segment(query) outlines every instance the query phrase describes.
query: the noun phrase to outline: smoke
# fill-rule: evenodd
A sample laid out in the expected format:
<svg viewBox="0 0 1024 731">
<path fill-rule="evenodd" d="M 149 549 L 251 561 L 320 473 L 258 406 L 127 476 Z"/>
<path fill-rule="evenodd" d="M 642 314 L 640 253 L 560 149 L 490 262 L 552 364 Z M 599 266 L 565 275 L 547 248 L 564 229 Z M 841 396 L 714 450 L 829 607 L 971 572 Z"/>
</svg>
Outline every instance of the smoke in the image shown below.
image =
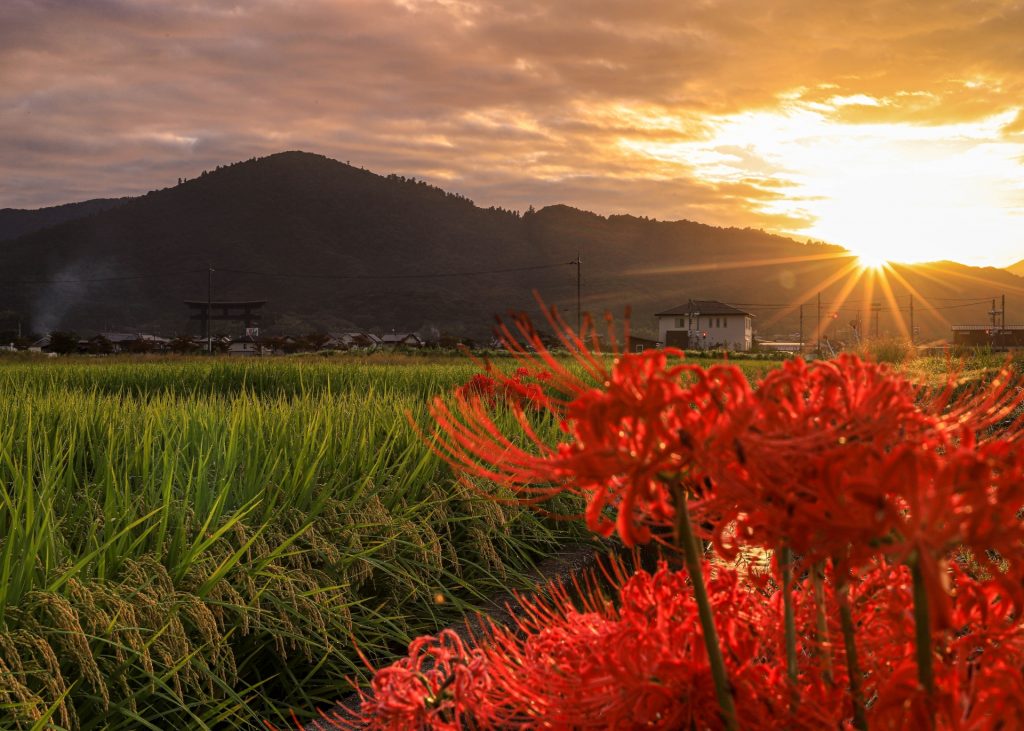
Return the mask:
<svg viewBox="0 0 1024 731">
<path fill-rule="evenodd" d="M 47 276 L 47 284 L 38 286 L 36 293 L 30 298 L 32 329 L 37 332 L 47 333 L 68 328 L 75 316 L 76 311 L 89 301 L 91 295 L 109 293 L 110 282 L 96 281 L 119 275 L 107 262 L 90 261 L 81 259 L 65 265 L 55 272 Z"/>
</svg>

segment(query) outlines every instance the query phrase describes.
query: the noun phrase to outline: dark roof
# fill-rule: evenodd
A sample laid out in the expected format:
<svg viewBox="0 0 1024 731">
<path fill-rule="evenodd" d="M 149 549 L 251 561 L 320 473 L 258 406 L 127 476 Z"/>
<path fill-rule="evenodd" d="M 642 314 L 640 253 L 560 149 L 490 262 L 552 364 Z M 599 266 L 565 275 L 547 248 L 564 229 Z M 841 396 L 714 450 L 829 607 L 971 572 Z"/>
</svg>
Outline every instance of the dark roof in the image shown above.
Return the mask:
<svg viewBox="0 0 1024 731">
<path fill-rule="evenodd" d="M 114 344 L 135 342 L 139 341 L 158 342 L 169 342 L 168 338 L 145 333 L 115 332 L 99 332 L 96 337 L 102 337 Z"/>
<path fill-rule="evenodd" d="M 386 333 L 381 337 L 381 341 L 385 344 L 401 343 L 406 341 L 419 342 L 423 342 L 421 338 L 415 333 Z"/>
<path fill-rule="evenodd" d="M 662 312 L 656 313 L 656 317 L 664 316 L 697 315 L 743 315 L 754 317 L 752 313 L 748 312 L 718 301 L 691 300 L 686 303 Z"/>
<path fill-rule="evenodd" d="M 235 307 L 258 307 L 266 304 L 267 300 L 249 300 L 245 301 L 213 301 L 209 304 L 214 308 Z M 206 308 L 208 304 L 207 300 L 187 300 L 183 302 L 189 307 Z"/>
</svg>

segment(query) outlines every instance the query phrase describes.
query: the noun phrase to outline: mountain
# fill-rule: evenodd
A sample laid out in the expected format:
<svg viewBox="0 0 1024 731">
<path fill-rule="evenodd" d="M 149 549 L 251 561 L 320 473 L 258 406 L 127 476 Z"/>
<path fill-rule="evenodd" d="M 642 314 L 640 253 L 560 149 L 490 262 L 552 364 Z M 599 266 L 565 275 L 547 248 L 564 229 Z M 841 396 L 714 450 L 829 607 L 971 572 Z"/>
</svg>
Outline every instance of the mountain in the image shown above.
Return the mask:
<svg viewBox="0 0 1024 731">
<path fill-rule="evenodd" d="M 32 210 L 0 208 L 0 242 L 19 237 L 52 226 L 107 210 L 127 202 L 127 197 L 118 199 L 97 199 Z"/>
<path fill-rule="evenodd" d="M 1006 266 L 1006 270 L 1020 277 L 1024 277 L 1024 260 L 1021 260 L 1007 267 Z"/>
<path fill-rule="evenodd" d="M 750 309 L 761 335 L 787 337 L 799 330 L 798 303 L 803 301 L 804 331 L 808 338 L 817 317 L 816 294 L 827 303 L 839 299 L 844 288 L 853 304 L 837 314 L 832 327 L 847 327 L 856 307 L 887 299 L 871 274 L 848 286 L 856 267 L 841 247 L 802 242 L 751 229 L 720 228 L 687 221 L 663 222 L 629 216 L 601 216 L 561 205 L 524 213 L 476 207 L 470 200 L 415 180 L 379 175 L 310 153 L 288 152 L 223 167 L 192 180 L 3 243 L 0 308 L 28 320 L 34 330 L 148 329 L 164 332 L 199 332 L 199 323 L 189 322 L 184 300 L 205 300 L 212 266 L 213 300 L 266 300 L 264 331 L 293 332 L 356 327 L 486 335 L 495 315 L 515 308 L 536 312 L 532 289 L 575 320 L 576 268 L 570 262 L 581 256 L 583 309 L 599 313 L 632 305 L 634 329 L 641 335 L 654 333 L 654 313 L 693 299 L 717 299 Z M 1008 312 L 1024 308 L 1020 279 L 1000 269 L 979 269 L 946 262 L 927 266 L 895 266 L 888 279 L 899 307 L 909 310 L 911 286 L 916 294 L 915 321 L 923 338 L 949 337 L 949 322 L 986 322 L 989 298 L 1006 293 Z M 880 331 L 897 329 L 891 314 L 882 314 Z M 984 304 L 966 304 L 968 298 L 987 300 Z M 833 319 L 826 303 L 822 320 Z"/>
</svg>

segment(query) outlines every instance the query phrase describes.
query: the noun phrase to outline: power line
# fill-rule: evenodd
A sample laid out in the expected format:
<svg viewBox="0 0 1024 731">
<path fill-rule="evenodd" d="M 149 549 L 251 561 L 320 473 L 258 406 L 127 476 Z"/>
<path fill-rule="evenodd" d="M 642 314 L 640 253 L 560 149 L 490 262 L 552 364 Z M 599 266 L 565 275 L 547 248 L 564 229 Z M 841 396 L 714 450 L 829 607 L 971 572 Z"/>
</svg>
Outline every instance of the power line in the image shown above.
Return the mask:
<svg viewBox="0 0 1024 731">
<path fill-rule="evenodd" d="M 218 271 L 231 273 L 282 278 L 345 280 L 361 280 L 366 279 L 389 280 L 443 278 L 451 277 L 474 276 L 554 269 L 577 264 L 573 261 L 565 263 L 496 269 L 410 274 L 334 274 L 273 272 L 227 268 L 218 268 Z"/>
<path fill-rule="evenodd" d="M 193 269 L 195 270 L 167 271 L 158 273 L 130 275 L 110 277 L 63 279 L 44 280 L 40 279 L 16 280 L 0 280 L 0 284 L 7 285 L 41 285 L 64 284 L 99 283 L 159 278 L 171 276 L 180 276 L 199 273 L 206 271 L 205 269 Z"/>
<path fill-rule="evenodd" d="M 932 301 L 946 301 L 969 302 L 974 302 L 982 300 L 989 300 L 997 295 L 992 295 L 981 298 L 954 298 L 932 297 L 927 298 Z"/>
<path fill-rule="evenodd" d="M 330 280 L 410 280 L 476 276 L 557 269 L 569 266 L 579 266 L 579 257 L 575 260 L 561 263 L 518 267 L 407 274 L 341 274 L 294 272 L 276 272 L 218 267 L 217 271 L 236 274 L 277 278 Z M 209 268 L 104 277 L 50 279 L 0 280 L 2 285 L 50 285 L 103 283 L 183 276 L 208 272 Z M 960 303 L 935 306 L 928 308 L 936 311 L 978 306 L 986 303 L 992 298 L 960 298 L 930 297 L 925 301 L 951 302 Z M 853 306 L 868 300 L 858 299 L 847 299 L 840 304 L 820 301 L 818 305 L 834 313 L 860 313 L 864 307 Z M 798 307 L 798 303 L 733 303 L 733 306 L 775 310 Z M 878 310 L 884 313 L 908 312 L 909 308 L 898 307 Z"/>
<path fill-rule="evenodd" d="M 421 279 L 488 275 L 563 268 L 577 263 L 573 261 L 564 263 L 518 267 L 447 272 L 404 274 L 338 274 L 277 272 L 217 267 L 217 271 L 229 273 L 280 278 L 343 280 L 358 280 L 363 279 L 386 280 Z M 137 280 L 204 273 L 207 269 L 198 269 L 161 272 L 157 273 L 104 277 L 47 279 L 0 280 L 1 285 L 40 285 L 97 283 Z"/>
<path fill-rule="evenodd" d="M 755 309 L 783 309 L 792 308 L 795 313 L 800 303 L 730 303 L 733 307 L 747 307 Z M 821 301 L 821 306 L 829 312 L 836 313 L 860 313 L 864 311 L 864 307 L 852 306 L 853 301 L 848 300 L 838 307 L 829 302 Z M 956 298 L 961 304 L 941 305 L 927 308 L 931 310 L 945 310 L 979 306 L 987 304 L 990 298 L 968 300 Z M 900 307 L 894 308 L 886 307 L 876 310 L 882 313 L 909 312 L 913 308 L 907 307 Z M 926 301 L 931 301 L 931 298 L 925 298 Z"/>
</svg>

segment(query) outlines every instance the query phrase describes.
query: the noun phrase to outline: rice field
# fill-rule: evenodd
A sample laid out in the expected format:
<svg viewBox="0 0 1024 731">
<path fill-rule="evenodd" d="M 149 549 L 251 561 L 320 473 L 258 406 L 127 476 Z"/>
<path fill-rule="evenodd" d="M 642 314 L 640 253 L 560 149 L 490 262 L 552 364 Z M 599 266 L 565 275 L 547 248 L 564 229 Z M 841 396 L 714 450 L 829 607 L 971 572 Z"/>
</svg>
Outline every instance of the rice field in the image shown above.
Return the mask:
<svg viewBox="0 0 1024 731">
<path fill-rule="evenodd" d="M 354 644 L 371 657 L 387 658 L 420 633 L 436 630 L 507 587 L 525 586 L 532 565 L 567 542 L 583 540 L 575 523 L 547 521 L 528 511 L 494 504 L 456 482 L 449 469 L 428 450 L 406 417 L 428 428 L 427 401 L 468 380 L 478 367 L 467 359 L 391 358 L 231 361 L 224 359 L 0 359 L 0 729 L 263 728 L 264 719 L 286 726 L 292 709 L 304 714 L 344 693 L 347 677 L 366 677 Z M 751 362 L 752 375 L 774 364 Z M 539 424 L 554 436 L 556 423 Z"/>
<path fill-rule="evenodd" d="M 573 537 L 571 523 L 546 523 L 527 511 L 497 506 L 456 483 L 407 423 L 406 413 L 424 423 L 427 399 L 466 380 L 476 368 L 467 360 L 407 365 L 281 361 L 240 363 L 216 360 L 26 362 L 13 358 L 0 366 L 0 729 L 263 728 L 263 718 L 282 723 L 291 708 L 304 712 L 339 695 L 347 677 L 363 674 L 352 639 L 369 655 L 388 655 L 417 634 L 437 628 L 505 586 L 521 585 L 533 562 Z"/>
</svg>

